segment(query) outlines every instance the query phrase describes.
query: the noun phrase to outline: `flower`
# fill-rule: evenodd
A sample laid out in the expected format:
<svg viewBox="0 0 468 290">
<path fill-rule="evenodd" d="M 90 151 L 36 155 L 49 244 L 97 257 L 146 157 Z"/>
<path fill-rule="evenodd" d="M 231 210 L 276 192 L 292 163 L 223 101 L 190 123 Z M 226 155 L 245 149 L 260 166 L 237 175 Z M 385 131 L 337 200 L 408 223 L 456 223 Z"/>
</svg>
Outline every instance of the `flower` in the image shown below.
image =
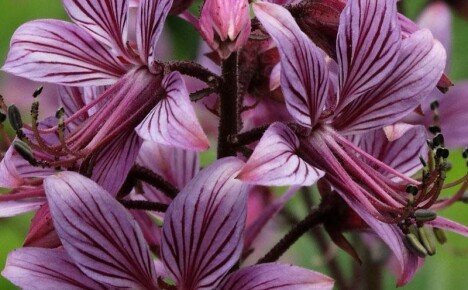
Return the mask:
<svg viewBox="0 0 468 290">
<path fill-rule="evenodd" d="M 64 249 L 47 250 L 36 248 L 23 248 L 11 253 L 2 274 L 20 287 L 27 287 L 31 281 L 30 277 L 36 277 L 44 287 L 86 287 L 94 289 L 118 287 L 145 289 L 158 289 L 167 283 L 164 279 L 171 277 L 179 289 L 262 289 L 300 287 L 313 287 L 317 289 L 332 289 L 333 281 L 324 275 L 295 266 L 273 263 L 252 266 L 227 274 L 240 257 L 246 216 L 247 186 L 234 178 L 244 163 L 233 157 L 220 160 L 201 171 L 177 196 L 167 210 L 164 221 L 160 264 L 156 270 L 140 229 L 125 209 L 108 193 L 91 180 L 72 172 L 62 172 L 46 179 L 45 184 L 47 197 L 57 231 L 61 239 Z"/>
<path fill-rule="evenodd" d="M 57 156 L 70 156 L 61 162 L 63 167 L 84 166 L 93 160 L 95 170 L 92 175 L 108 179 L 109 172 L 100 169 L 111 164 L 115 168 L 129 168 L 128 164 L 132 164 L 141 145 L 140 138 L 174 146 L 195 150 L 203 150 L 209 147 L 208 141 L 197 120 L 181 75 L 177 72 L 164 72 L 164 65 L 155 59 L 156 44 L 172 2 L 171 0 L 144 0 L 132 4 L 137 6 L 136 20 L 131 18 L 129 11 L 130 0 L 119 0 L 105 1 L 99 6 L 84 0 L 65 0 L 62 4 L 74 23 L 55 20 L 35 20 L 22 25 L 13 36 L 9 53 L 5 64 L 2 69 L 7 72 L 41 82 L 47 82 L 69 86 L 85 87 L 94 86 L 111 86 L 92 99 L 85 99 L 68 117 L 64 122 L 66 126 L 78 119 L 85 117 L 81 124 L 65 136 L 64 142 L 51 145 Z M 42 133 L 61 130 L 57 127 L 39 131 Z M 136 22 L 135 31 L 129 31 L 130 23 Z"/>
</svg>

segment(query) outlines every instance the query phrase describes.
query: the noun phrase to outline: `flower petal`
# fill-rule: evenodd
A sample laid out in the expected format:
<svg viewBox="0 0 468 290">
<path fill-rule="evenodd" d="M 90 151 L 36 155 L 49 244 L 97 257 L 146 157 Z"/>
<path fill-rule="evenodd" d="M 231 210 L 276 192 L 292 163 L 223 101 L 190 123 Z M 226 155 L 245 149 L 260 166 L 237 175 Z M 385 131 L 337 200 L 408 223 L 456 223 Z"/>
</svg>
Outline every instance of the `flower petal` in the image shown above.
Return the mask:
<svg viewBox="0 0 468 290">
<path fill-rule="evenodd" d="M 108 193 L 95 183 L 79 174 L 72 172 L 62 172 L 56 175 L 46 178 L 44 183 L 50 209 L 54 222 L 55 228 L 67 252 L 73 259 L 79 268 L 88 276 L 97 281 L 108 284 L 114 287 L 133 288 L 147 287 L 151 288 L 155 280 L 155 273 L 152 260 L 146 243 L 140 230 L 135 221 L 125 209 Z"/>
<path fill-rule="evenodd" d="M 274 123 L 266 131 L 256 147 L 252 155 L 240 173 L 238 178 L 243 181 L 251 184 L 280 186 L 285 185 L 300 185 L 309 186 L 313 184 L 325 174 L 322 171 L 313 167 L 301 159 L 296 153 L 300 144 L 298 137 L 285 125 L 280 123 Z"/>
<path fill-rule="evenodd" d="M 61 246 L 61 242 L 55 230 L 53 223 L 51 214 L 47 203 L 44 203 L 39 209 L 36 213 L 33 218 L 25 240 L 23 244 L 24 247 L 55 248 Z"/>
<path fill-rule="evenodd" d="M 308 289 L 321 290 L 328 290 L 333 288 L 334 281 L 329 277 L 317 272 L 291 265 L 275 263 L 267 263 L 243 268 L 229 275 L 223 284 L 222 289 L 229 290 L 265 290 L 269 289 L 288 290 L 304 290 Z"/>
<path fill-rule="evenodd" d="M 90 0 L 63 0 L 64 7 L 71 19 L 77 24 L 83 28 L 95 39 L 108 47 L 116 49 L 118 53 L 124 54 L 122 56 L 127 56 L 126 44 L 128 8 L 128 0 L 112 0 L 95 2 Z"/>
<path fill-rule="evenodd" d="M 189 181 L 198 173 L 200 166 L 198 155 L 196 152 L 168 146 L 149 141 L 145 141 L 142 146 L 137 160 L 138 164 L 150 169 L 154 172 L 160 175 L 167 181 L 176 187 L 180 189 L 184 188 Z M 146 184 L 143 184 L 145 195 L 148 199 L 155 202 L 170 203 L 171 201 L 168 197 L 153 187 Z"/>
<path fill-rule="evenodd" d="M 43 198 L 36 198 L 34 199 L 19 200 L 1 201 L 0 204 L 0 218 L 9 217 L 15 216 L 21 214 L 31 211 L 36 210 L 42 206 L 47 201 Z"/>
<path fill-rule="evenodd" d="M 134 131 L 130 131 L 130 133 L 126 132 L 123 133 L 110 143 L 100 150 L 98 156 L 93 161 L 94 165 L 91 179 L 95 181 L 112 195 L 116 194 L 124 182 L 137 157 L 139 151 L 142 144 L 142 140 Z"/>
<path fill-rule="evenodd" d="M 77 290 L 86 289 L 90 290 L 95 289 L 110 289 L 109 287 L 97 282 L 83 274 L 75 264 L 72 258 L 62 249 L 23 248 L 11 252 L 8 256 L 5 268 L 1 274 L 22 289 L 42 289 L 59 290 L 64 289 Z"/>
<path fill-rule="evenodd" d="M 302 32 L 289 12 L 284 8 L 278 5 L 261 2 L 254 5 L 254 9 L 257 16 L 265 28 L 275 41 L 279 49 L 281 61 L 281 81 L 282 89 L 286 99 L 286 103 L 288 110 L 300 124 L 309 127 L 313 127 L 317 122 L 323 110 L 324 105 L 329 92 L 328 85 L 328 71 L 322 51 Z"/>
<path fill-rule="evenodd" d="M 246 218 L 247 196 L 247 186 L 234 178 L 244 163 L 237 158 L 229 157 L 217 161 L 203 170 L 178 194 L 169 207 L 165 215 L 162 244 L 161 257 L 168 270 L 174 277 L 180 289 L 214 289 L 221 279 L 238 260 L 242 249 L 243 232 Z"/>
<path fill-rule="evenodd" d="M 371 132 L 363 134 L 358 142 L 358 146 L 366 152 L 399 172 L 407 176 L 411 176 L 423 167 L 419 159 L 419 156 L 427 156 L 426 133 L 424 126 L 414 126 L 408 130 L 399 138 L 390 142 L 383 130 L 375 130 Z"/>
<path fill-rule="evenodd" d="M 337 58 L 339 66 L 339 87 L 340 101 L 339 108 L 343 107 L 357 97 L 377 86 L 381 81 L 385 79 L 394 66 L 398 57 L 398 52 L 400 45 L 400 28 L 397 22 L 397 14 L 395 0 L 383 0 L 379 1 L 369 0 L 357 0 L 355 1 L 348 1 L 344 10 L 341 14 L 337 42 Z"/>
<path fill-rule="evenodd" d="M 148 64 L 151 68 L 151 64 L 154 58 L 155 47 L 163 28 L 165 20 L 172 5 L 172 0 L 142 0 L 139 7 L 137 21 L 136 32 L 138 51 L 139 51 L 141 62 Z"/>
<path fill-rule="evenodd" d="M 7 72 L 39 82 L 48 82 L 73 86 L 96 85 L 105 85 L 114 83 L 124 72 L 123 67 L 111 54 L 107 48 L 95 40 L 79 27 L 73 24 L 57 20 L 35 20 L 27 23 L 18 28 L 13 36 L 9 53 L 5 64 L 2 69 Z"/>
<path fill-rule="evenodd" d="M 458 234 L 468 237 L 468 227 L 445 218 L 441 217 L 437 217 L 435 220 L 427 222 L 425 224 L 442 229 L 451 231 Z"/>
<path fill-rule="evenodd" d="M 446 57 L 444 48 L 438 41 L 434 40 L 431 33 L 427 30 L 423 29 L 416 32 L 402 41 L 400 55 L 393 72 L 374 90 L 363 95 L 356 99 L 342 110 L 341 114 L 335 122 L 335 127 L 345 133 L 351 133 L 362 132 L 391 124 L 399 120 L 409 113 L 434 89 L 444 69 Z"/>
<path fill-rule="evenodd" d="M 178 72 L 173 72 L 163 78 L 162 85 L 165 91 L 165 96 L 139 125 L 136 129 L 137 133 L 144 139 L 162 144 L 193 150 L 205 150 L 209 148 L 209 142 L 198 121 L 190 101 L 189 95 L 184 82 L 181 76 Z"/>
</svg>

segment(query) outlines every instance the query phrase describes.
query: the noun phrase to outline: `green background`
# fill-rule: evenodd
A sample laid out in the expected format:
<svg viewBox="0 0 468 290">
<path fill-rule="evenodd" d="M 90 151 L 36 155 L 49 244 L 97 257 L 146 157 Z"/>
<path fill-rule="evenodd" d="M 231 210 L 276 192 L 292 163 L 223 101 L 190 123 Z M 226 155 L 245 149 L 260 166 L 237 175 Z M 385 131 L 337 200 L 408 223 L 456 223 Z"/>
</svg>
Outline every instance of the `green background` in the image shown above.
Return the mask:
<svg viewBox="0 0 468 290">
<path fill-rule="evenodd" d="M 438 253 L 433 257 L 427 258 L 423 268 L 411 283 L 400 289 L 425 289 L 429 290 L 454 289 L 467 289 L 468 278 L 466 272 L 468 268 L 468 245 L 467 240 L 452 233 L 448 233 L 449 243 L 443 246 L 438 246 Z M 56 18 L 67 19 L 59 0 L 0 0 L 0 59 L 3 63 L 8 47 L 11 36 L 17 27 L 28 20 L 42 18 Z M 20 247 L 25 235 L 31 218 L 31 214 L 9 219 L 0 219 L 0 268 L 3 269 L 6 256 L 12 249 Z M 453 43 L 452 79 L 456 81 L 468 78 L 468 58 L 466 54 L 468 46 L 468 23 L 455 15 L 454 20 Z M 169 24 L 172 31 L 176 58 L 181 59 L 189 58 L 195 55 L 195 49 L 186 49 L 191 47 L 196 48 L 197 39 L 189 36 L 194 34 L 190 27 L 176 19 L 171 19 Z M 314 246 L 308 238 L 304 237 L 298 243 L 291 252 L 296 258 L 297 263 L 310 266 L 313 260 L 318 254 Z M 467 205 L 457 204 L 448 210 L 441 212 L 442 215 L 464 224 L 468 225 Z M 414 18 L 419 12 L 424 1 L 420 0 L 410 0 L 406 6 L 409 15 Z M 395 284 L 393 277 L 386 272 L 385 289 L 395 289 Z M 12 284 L 0 277 L 0 290 L 7 289 L 16 289 Z M 449 176 L 461 177 L 466 171 L 465 167 L 460 167 L 450 172 Z M 339 259 L 348 265 L 346 274 L 350 276 L 351 268 L 348 258 L 340 254 Z M 319 266 L 314 266 L 314 270 L 326 272 L 326 268 Z M 292 206 L 300 207 L 299 202 L 295 201 Z M 462 164 L 460 158 L 456 158 L 455 163 Z M 7 95 L 8 93 L 0 90 L 0 94 Z M 451 156 L 456 156 L 458 152 L 453 152 Z M 0 78 L 5 77 L 1 73 Z M 199 10 L 195 6 L 195 11 Z"/>
</svg>

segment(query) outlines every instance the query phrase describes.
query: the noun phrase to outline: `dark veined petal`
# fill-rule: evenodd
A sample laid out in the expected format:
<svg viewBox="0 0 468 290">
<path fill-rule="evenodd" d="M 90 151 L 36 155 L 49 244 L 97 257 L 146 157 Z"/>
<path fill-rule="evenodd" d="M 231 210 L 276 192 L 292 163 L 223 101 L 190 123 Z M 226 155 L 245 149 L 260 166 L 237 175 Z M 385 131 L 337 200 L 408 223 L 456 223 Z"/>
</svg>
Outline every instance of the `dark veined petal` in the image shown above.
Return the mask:
<svg viewBox="0 0 468 290">
<path fill-rule="evenodd" d="M 129 213 L 108 193 L 94 182 L 74 172 L 61 172 L 44 180 L 45 189 L 56 230 L 67 252 L 73 259 L 78 267 L 88 276 L 95 280 L 114 287 L 133 288 L 151 288 L 155 281 L 155 271 L 149 251 L 140 229 Z"/>
<path fill-rule="evenodd" d="M 33 199 L 10 200 L 8 201 L 0 201 L 0 218 L 16 216 L 17 215 L 36 210 L 42 206 L 46 201 L 44 198 L 35 198 Z"/>
<path fill-rule="evenodd" d="M 141 61 L 151 66 L 151 62 L 154 57 L 155 46 L 163 28 L 165 20 L 172 5 L 172 0 L 142 0 L 139 7 L 137 20 L 136 33 L 138 49 Z"/>
<path fill-rule="evenodd" d="M 99 154 L 92 162 L 94 163 L 91 178 L 104 188 L 108 192 L 112 195 L 116 194 L 124 182 L 137 157 L 138 153 L 143 142 L 141 138 L 134 131 L 130 131 L 130 133 L 126 132 L 123 133 L 110 143 L 100 150 Z"/>
<path fill-rule="evenodd" d="M 18 28 L 12 38 L 10 50 L 5 64 L 2 69 L 7 72 L 39 82 L 47 82 L 72 86 L 99 85 L 113 84 L 125 71 L 121 64 L 114 58 L 109 49 L 94 39 L 85 31 L 76 25 L 67 22 L 56 20 L 36 20 L 27 23 Z"/>
<path fill-rule="evenodd" d="M 162 176 L 167 181 L 179 189 L 184 188 L 187 183 L 193 178 L 200 168 L 200 164 L 197 152 L 168 146 L 149 141 L 145 141 L 142 146 L 139 155 L 137 159 L 137 163 L 145 167 Z M 169 204 L 172 200 L 157 189 L 149 185 L 144 183 L 143 188 L 145 193 L 144 197 L 151 201 L 165 203 Z"/>
<path fill-rule="evenodd" d="M 87 290 L 102 289 L 112 289 L 92 279 L 85 275 L 75 264 L 72 258 L 62 249 L 50 249 L 34 248 L 22 248 L 11 252 L 8 256 L 5 268 L 2 272 L 3 276 L 22 289 L 35 290 L 45 289 L 52 290 L 60 290 L 65 289 L 76 290 L 89 289 Z"/>
<path fill-rule="evenodd" d="M 283 92 L 285 96 L 287 108 L 293 117 L 302 125 L 309 127 L 313 127 L 317 122 L 323 110 L 324 105 L 329 92 L 328 85 L 329 77 L 327 68 L 322 51 L 302 32 L 289 12 L 284 8 L 278 5 L 269 3 L 259 2 L 254 7 L 256 15 L 265 28 L 275 41 L 279 49 L 281 61 L 281 83 Z"/>
<path fill-rule="evenodd" d="M 241 254 L 246 216 L 247 198 L 247 186 L 234 178 L 244 164 L 240 159 L 229 157 L 217 161 L 198 173 L 177 196 L 170 205 L 165 215 L 161 253 L 161 257 L 166 267 L 176 280 L 178 288 L 187 290 L 204 289 L 213 289 L 217 286 L 221 279 L 237 261 Z"/>
<path fill-rule="evenodd" d="M 397 61 L 401 38 L 399 25 L 397 23 L 397 17 L 396 4 L 394 0 L 356 0 L 349 1 L 341 14 L 337 42 L 337 58 L 339 66 L 339 87 L 340 103 L 338 109 L 343 107 L 357 97 L 377 86 L 391 72 Z"/>
<path fill-rule="evenodd" d="M 279 123 L 273 123 L 264 134 L 248 161 L 239 174 L 238 178 L 247 183 L 261 185 L 273 185 L 277 186 L 288 185 L 300 185 L 309 186 L 313 184 L 324 175 L 323 171 L 313 167 L 300 158 L 296 153 L 300 144 L 298 137 L 286 125 Z"/>
<path fill-rule="evenodd" d="M 222 289 L 227 290 L 266 290 L 270 289 L 287 290 L 305 290 L 309 289 L 318 290 L 329 290 L 333 288 L 334 280 L 320 273 L 295 266 L 286 264 L 272 263 L 267 263 L 243 268 L 229 275 L 223 283 Z"/>
<path fill-rule="evenodd" d="M 419 156 L 427 156 L 426 131 L 423 126 L 413 126 L 402 135 L 402 136 L 395 140 L 390 141 L 383 130 L 376 130 L 363 134 L 358 142 L 358 146 L 366 152 L 401 173 L 407 176 L 411 176 L 423 167 L 419 159 Z"/>
<path fill-rule="evenodd" d="M 162 144 L 193 150 L 205 150 L 209 148 L 209 142 L 198 121 L 191 103 L 187 89 L 181 75 L 177 72 L 173 72 L 163 78 L 161 86 L 165 90 L 163 98 L 141 123 L 136 128 L 137 133 L 144 139 Z"/>
<path fill-rule="evenodd" d="M 62 0 L 65 9 L 72 20 L 77 24 L 82 27 L 93 36 L 93 38 L 111 48 L 115 49 L 117 53 L 119 53 L 126 57 L 127 53 L 126 46 L 127 37 L 128 0 L 108 0 L 104 1 L 84 0 Z"/>
<path fill-rule="evenodd" d="M 446 56 L 445 51 L 441 44 L 433 38 L 431 33 L 427 30 L 423 29 L 416 32 L 402 41 L 400 54 L 394 70 L 385 80 L 381 82 L 375 90 L 371 91 L 356 99 L 342 110 L 338 118 L 335 120 L 334 127 L 346 134 L 353 133 L 362 132 L 392 124 L 401 119 L 418 106 L 421 102 L 435 87 L 443 72 L 446 61 Z"/>
</svg>

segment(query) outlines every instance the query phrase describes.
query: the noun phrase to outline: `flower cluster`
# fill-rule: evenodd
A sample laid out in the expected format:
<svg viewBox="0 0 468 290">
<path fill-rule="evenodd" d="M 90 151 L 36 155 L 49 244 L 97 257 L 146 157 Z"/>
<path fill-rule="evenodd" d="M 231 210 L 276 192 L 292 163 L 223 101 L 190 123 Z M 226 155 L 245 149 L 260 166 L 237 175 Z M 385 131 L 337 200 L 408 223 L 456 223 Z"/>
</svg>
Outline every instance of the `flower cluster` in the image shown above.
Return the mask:
<svg viewBox="0 0 468 290">
<path fill-rule="evenodd" d="M 0 165 L 0 186 L 10 190 L 0 196 L 0 218 L 36 211 L 23 247 L 10 253 L 2 275 L 23 289 L 316 289 L 349 288 L 352 283 L 339 274 L 339 265 L 332 264 L 332 278 L 309 269 L 276 261 L 302 236 L 315 227 L 315 236 L 324 253 L 328 247 L 320 225 L 335 244 L 360 262 L 362 254 L 344 235 L 345 231 L 375 236 L 390 249 L 385 261 L 395 273 L 398 286 L 409 282 L 427 257 L 436 254 L 436 242 L 445 243 L 444 229 L 468 236 L 468 227 L 439 216 L 435 212 L 467 198 L 468 174 L 451 183 L 444 182 L 450 168 L 449 149 L 468 145 L 464 109 L 449 100 L 465 98 L 463 83 L 452 88 L 446 65 L 450 14 L 446 5 L 437 1 L 429 6 L 418 25 L 397 11 L 397 0 L 273 0 L 252 2 L 247 0 L 204 0 L 199 18 L 188 10 L 193 0 L 63 0 L 63 5 L 72 22 L 53 20 L 35 20 L 20 26 L 14 34 L 3 71 L 35 81 L 57 85 L 61 106 L 55 115 L 39 121 L 40 88 L 34 92 L 29 125 L 16 106 L 0 98 L 0 118 L 5 148 Z M 169 13 L 188 21 L 205 41 L 208 52 L 196 61 L 167 61 L 159 57 L 157 41 L 164 41 L 163 28 Z M 270 249 L 262 239 L 268 222 L 277 218 L 282 212 L 291 224 L 291 230 Z M 300 190 L 309 214 L 302 221 L 285 204 Z M 207 150 L 216 139 L 217 160 L 201 168 L 199 152 Z M 7 119 L 16 135 L 11 141 L 3 124 Z M 443 189 L 459 187 L 451 197 L 439 197 Z M 290 187 L 282 196 L 276 197 L 274 186 Z M 311 186 L 320 196 L 320 204 L 313 205 Z M 434 14 L 440 15 L 438 24 L 426 19 Z M 376 240 L 365 238 L 360 241 L 370 247 Z M 251 257 L 260 257 L 255 265 Z"/>
</svg>

